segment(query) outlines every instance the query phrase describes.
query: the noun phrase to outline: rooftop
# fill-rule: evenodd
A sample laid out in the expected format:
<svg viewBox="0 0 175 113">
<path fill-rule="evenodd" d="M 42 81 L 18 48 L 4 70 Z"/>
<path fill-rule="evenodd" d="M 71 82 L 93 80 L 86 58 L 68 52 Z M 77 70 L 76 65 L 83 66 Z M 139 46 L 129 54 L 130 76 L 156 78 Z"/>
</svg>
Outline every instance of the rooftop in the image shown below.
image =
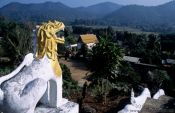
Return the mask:
<svg viewBox="0 0 175 113">
<path fill-rule="evenodd" d="M 86 44 L 93 43 L 98 43 L 98 39 L 97 39 L 96 35 L 92 34 L 86 34 L 84 35 L 80 35 L 80 38 L 82 42 Z"/>
</svg>

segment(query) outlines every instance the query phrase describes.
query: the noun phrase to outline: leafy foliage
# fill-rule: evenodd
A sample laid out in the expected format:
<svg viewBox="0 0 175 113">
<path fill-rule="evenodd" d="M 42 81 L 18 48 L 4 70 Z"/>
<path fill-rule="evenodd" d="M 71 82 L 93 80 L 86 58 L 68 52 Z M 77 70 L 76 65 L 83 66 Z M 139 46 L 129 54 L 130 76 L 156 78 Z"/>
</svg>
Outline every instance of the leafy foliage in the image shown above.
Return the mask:
<svg viewBox="0 0 175 113">
<path fill-rule="evenodd" d="M 152 93 L 154 93 L 159 89 L 163 87 L 164 83 L 170 80 L 170 78 L 167 73 L 166 71 L 160 70 L 154 69 L 156 70 L 154 70 L 151 72 L 149 72 L 149 83 L 148 84 Z"/>
<path fill-rule="evenodd" d="M 64 91 L 63 91 L 65 96 L 70 96 L 71 94 L 72 93 L 79 90 L 78 83 L 72 79 L 70 70 L 66 65 L 62 64 L 60 64 L 61 68 L 62 68 L 63 82 L 63 87 Z"/>
<path fill-rule="evenodd" d="M 139 76 L 137 72 L 135 70 L 131 65 L 130 63 L 126 62 L 123 61 L 119 67 L 118 72 L 118 79 L 117 80 L 126 84 L 130 84 L 131 85 L 129 86 L 134 85 L 132 86 L 137 85 L 139 84 L 141 80 L 141 76 Z"/>
<path fill-rule="evenodd" d="M 121 41 L 122 43 L 122 47 L 125 48 L 125 54 L 128 56 L 138 57 L 142 59 L 142 62 L 149 64 L 153 64 L 160 65 L 161 62 L 162 52 L 161 48 L 164 47 L 165 47 L 161 42 L 162 37 L 158 35 L 154 34 L 140 34 L 125 32 L 116 32 L 116 37 L 115 37 L 112 39 L 116 42 Z M 173 41 L 172 38 L 171 40 Z"/>
<path fill-rule="evenodd" d="M 1 45 L 5 52 L 6 52 L 6 56 L 10 58 L 13 63 L 17 63 L 18 64 L 23 57 L 28 53 L 32 51 L 32 45 L 31 30 L 26 25 L 22 24 L 18 24 L 13 22 L 9 22 L 9 21 L 2 19 L 4 20 L 0 21 L 0 36 L 2 36 L 3 37 L 1 41 L 2 41 Z"/>
<path fill-rule="evenodd" d="M 95 46 L 93 47 L 92 52 L 92 58 L 91 65 L 93 73 L 92 74 L 89 78 L 90 81 L 91 79 L 91 87 L 94 87 L 91 89 L 94 89 L 93 92 L 96 93 L 97 96 L 107 96 L 108 93 L 113 87 L 112 83 L 116 83 L 116 80 L 118 76 L 116 73 L 116 69 L 120 64 L 120 62 L 123 56 L 123 54 L 122 50 L 119 46 L 112 42 L 106 39 L 102 38 L 101 38 L 99 43 Z"/>
<path fill-rule="evenodd" d="M 94 78 L 103 78 L 111 80 L 109 81 L 114 81 L 117 76 L 116 75 L 114 72 L 115 71 L 117 66 L 119 65 L 121 60 L 122 60 L 123 55 L 122 50 L 119 46 L 112 42 L 107 40 L 107 39 L 100 38 L 100 43 L 97 44 L 97 45 L 93 47 L 92 52 L 92 70 L 94 73 L 95 74 Z"/>
<path fill-rule="evenodd" d="M 0 67 L 0 77 L 4 75 L 6 75 L 10 73 L 11 72 L 12 72 L 13 67 L 5 66 L 1 66 L 0 64 L 1 69 Z"/>
<path fill-rule="evenodd" d="M 144 56 L 148 57 L 145 59 L 149 59 L 149 62 L 147 63 L 152 64 L 160 64 L 161 62 L 161 51 L 160 38 L 155 35 L 151 34 L 147 37 L 149 38 L 147 43 L 146 50 L 146 55 Z"/>
</svg>

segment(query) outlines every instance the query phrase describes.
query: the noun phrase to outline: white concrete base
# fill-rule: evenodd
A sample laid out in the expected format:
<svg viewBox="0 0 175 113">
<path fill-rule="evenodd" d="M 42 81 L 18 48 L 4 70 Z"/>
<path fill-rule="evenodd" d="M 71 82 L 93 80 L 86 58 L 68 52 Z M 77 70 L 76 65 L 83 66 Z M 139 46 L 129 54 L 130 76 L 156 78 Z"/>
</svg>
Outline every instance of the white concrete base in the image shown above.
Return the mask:
<svg viewBox="0 0 175 113">
<path fill-rule="evenodd" d="M 35 112 L 33 113 L 79 113 L 79 105 L 73 102 L 68 101 L 68 102 L 61 106 L 57 108 L 52 108 L 44 106 L 42 106 L 36 107 Z"/>
</svg>

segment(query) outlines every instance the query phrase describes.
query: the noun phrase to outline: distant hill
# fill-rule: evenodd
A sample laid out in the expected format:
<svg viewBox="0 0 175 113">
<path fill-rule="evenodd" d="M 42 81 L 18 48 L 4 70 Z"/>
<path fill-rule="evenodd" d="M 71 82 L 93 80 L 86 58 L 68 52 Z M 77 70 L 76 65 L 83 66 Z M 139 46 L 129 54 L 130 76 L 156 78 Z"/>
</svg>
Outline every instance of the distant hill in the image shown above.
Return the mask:
<svg viewBox="0 0 175 113">
<path fill-rule="evenodd" d="M 161 25 L 163 27 L 165 25 L 170 25 L 174 26 L 175 24 L 175 1 L 173 1 L 159 6 L 149 7 L 134 5 L 125 6 L 117 10 L 106 16 L 105 17 L 104 19 L 109 22 L 118 25 L 137 26 L 143 26 L 152 25 L 150 26 Z"/>
<path fill-rule="evenodd" d="M 1 8 L 0 9 L 0 13 L 1 15 L 13 20 L 18 21 L 38 21 L 36 22 L 45 21 L 51 19 L 60 19 L 66 21 L 72 21 L 76 19 L 91 19 L 100 18 L 116 10 L 121 7 L 120 5 L 108 2 L 95 5 L 87 7 L 72 8 L 65 5 L 59 2 L 53 3 L 55 2 L 44 2 L 46 3 L 31 4 L 13 3 L 11 3 Z"/>
<path fill-rule="evenodd" d="M 0 9 L 0 13 L 1 15 L 13 20 L 18 21 L 45 21 L 49 19 L 59 19 L 67 21 L 75 20 L 73 19 L 77 18 L 83 18 L 88 17 L 88 14 L 85 14 L 80 11 L 77 10 L 73 8 L 71 8 L 63 4 L 58 2 L 57 3 L 49 2 L 45 2 L 47 3 L 35 4 L 27 4 L 15 3 L 11 3 L 5 6 Z"/>
<path fill-rule="evenodd" d="M 115 3 L 109 2 L 103 2 L 105 3 L 101 3 L 87 7 L 81 8 L 78 9 L 82 10 L 87 13 L 91 14 L 95 16 L 95 18 L 100 18 L 106 16 L 108 14 L 109 14 L 114 11 L 117 10 L 123 6 L 120 5 Z"/>
</svg>

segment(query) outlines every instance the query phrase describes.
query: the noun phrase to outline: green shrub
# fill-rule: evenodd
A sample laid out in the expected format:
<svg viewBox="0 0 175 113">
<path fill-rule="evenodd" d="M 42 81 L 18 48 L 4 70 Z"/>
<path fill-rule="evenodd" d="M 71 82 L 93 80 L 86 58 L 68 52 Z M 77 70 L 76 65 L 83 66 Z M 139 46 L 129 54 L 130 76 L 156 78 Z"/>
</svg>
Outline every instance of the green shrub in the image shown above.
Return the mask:
<svg viewBox="0 0 175 113">
<path fill-rule="evenodd" d="M 0 77 L 4 75 L 6 75 L 10 73 L 13 69 L 12 67 L 5 66 L 1 66 L 0 64 L 1 69 L 0 67 Z"/>
<path fill-rule="evenodd" d="M 62 64 L 60 64 L 61 68 L 62 68 L 63 82 L 63 87 L 64 91 L 63 89 L 63 95 L 67 97 L 68 97 L 72 94 L 79 91 L 79 87 L 77 82 L 72 79 L 70 70 L 66 65 Z"/>
<path fill-rule="evenodd" d="M 170 82 L 170 78 L 166 71 L 156 69 L 151 72 L 150 70 L 149 72 L 148 76 L 149 74 L 148 78 L 149 76 L 149 81 L 148 85 L 152 93 L 155 93 L 159 90 L 157 89 L 163 88 L 164 83 L 166 82 L 166 84 L 169 80 Z"/>
</svg>

